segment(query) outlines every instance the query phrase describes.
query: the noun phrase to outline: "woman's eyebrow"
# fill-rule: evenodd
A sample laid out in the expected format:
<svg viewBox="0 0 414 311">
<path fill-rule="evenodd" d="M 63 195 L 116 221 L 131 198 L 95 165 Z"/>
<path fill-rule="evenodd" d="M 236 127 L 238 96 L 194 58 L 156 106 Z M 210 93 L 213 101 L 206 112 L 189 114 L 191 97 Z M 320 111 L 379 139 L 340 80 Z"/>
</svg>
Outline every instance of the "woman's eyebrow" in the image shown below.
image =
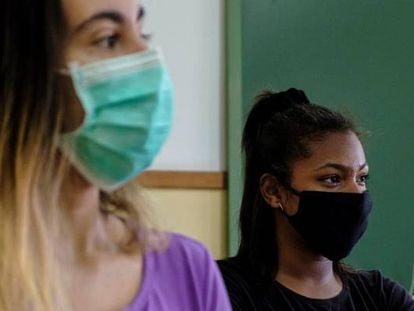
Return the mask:
<svg viewBox="0 0 414 311">
<path fill-rule="evenodd" d="M 124 23 L 124 19 L 123 15 L 118 12 L 114 11 L 103 11 L 95 14 L 90 17 L 86 20 L 81 23 L 77 26 L 75 28 L 74 33 L 77 33 L 82 31 L 94 22 L 102 20 L 108 20 L 118 24 Z"/>
<path fill-rule="evenodd" d="M 115 23 L 119 24 L 123 23 L 125 19 L 121 13 L 114 11 L 101 11 L 103 12 L 98 12 L 79 24 L 79 25 L 75 27 L 74 33 L 77 33 L 82 31 L 86 28 L 91 24 L 97 21 L 102 20 L 109 20 Z M 145 16 L 145 11 L 144 7 L 140 7 L 138 11 L 137 17 L 137 21 L 138 21 L 142 20 Z"/>
<path fill-rule="evenodd" d="M 340 164 L 336 163 L 327 163 L 315 169 L 316 172 L 325 168 L 333 168 L 343 172 L 351 171 L 355 169 L 353 167 Z M 367 166 L 367 163 L 365 162 L 358 167 L 358 170 L 361 170 Z"/>
</svg>

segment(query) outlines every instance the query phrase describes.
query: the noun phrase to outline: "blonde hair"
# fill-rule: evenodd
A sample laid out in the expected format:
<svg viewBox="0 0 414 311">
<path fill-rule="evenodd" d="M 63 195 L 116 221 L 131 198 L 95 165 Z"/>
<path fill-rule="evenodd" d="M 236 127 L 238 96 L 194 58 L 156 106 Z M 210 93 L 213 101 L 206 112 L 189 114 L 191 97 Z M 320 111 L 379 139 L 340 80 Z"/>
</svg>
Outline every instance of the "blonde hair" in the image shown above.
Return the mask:
<svg viewBox="0 0 414 311">
<path fill-rule="evenodd" d="M 57 151 L 50 138 L 49 144 L 44 138 L 49 129 L 45 128 L 48 122 L 30 122 L 31 116 L 25 107 L 23 101 L 18 102 L 9 97 L 1 102 L 5 109 L 1 115 L 0 148 L 0 245 L 1 252 L 0 263 L 0 310 L 53 310 L 61 295 L 59 282 L 56 277 L 56 268 L 53 244 L 58 220 L 60 196 L 63 174 L 55 174 L 58 170 Z M 22 105 L 21 114 L 12 116 L 12 107 L 18 105 Z"/>
<path fill-rule="evenodd" d="M 57 245 L 57 237 L 62 235 L 62 231 L 68 227 L 65 216 L 65 208 L 62 193 L 64 192 L 63 181 L 67 167 L 67 163 L 59 157 L 57 148 L 52 145 L 45 147 L 39 140 L 39 132 L 34 131 L 27 143 L 20 139 L 16 142 L 15 161 L 9 159 L 10 152 L 7 135 L 3 126 L 0 135 L 0 159 L 1 164 L 0 199 L 0 310 L 70 310 L 70 303 L 66 296 L 65 281 L 59 272 L 59 252 L 71 254 L 72 250 L 62 250 L 63 245 Z M 127 221 L 130 228 L 143 228 L 148 224 L 145 216 L 132 201 L 137 198 L 134 186 L 129 186 L 111 194 L 101 192 L 101 210 L 105 213 L 111 213 Z M 123 250 L 130 252 L 145 246 L 145 239 L 122 245 Z M 69 243 L 64 245 L 73 245 Z"/>
<path fill-rule="evenodd" d="M 62 119 L 64 108 L 61 98 L 64 93 L 54 70 L 60 62 L 61 48 L 58 43 L 62 36 L 62 14 L 59 0 L 44 0 L 25 2 L 18 0 L 1 0 L 7 2 L 4 9 L 0 10 L 0 87 L 0 296 L 0 311 L 48 311 L 57 310 L 62 311 L 71 309 L 63 277 L 59 270 L 58 254 L 63 246 L 57 244 L 57 238 L 67 226 L 68 221 L 64 214 L 64 181 L 70 166 L 60 154 L 56 143 L 62 128 Z M 135 192 L 128 187 L 112 194 L 101 193 L 101 210 L 105 213 L 112 213 L 141 228 L 147 226 L 143 214 L 127 194 Z"/>
</svg>

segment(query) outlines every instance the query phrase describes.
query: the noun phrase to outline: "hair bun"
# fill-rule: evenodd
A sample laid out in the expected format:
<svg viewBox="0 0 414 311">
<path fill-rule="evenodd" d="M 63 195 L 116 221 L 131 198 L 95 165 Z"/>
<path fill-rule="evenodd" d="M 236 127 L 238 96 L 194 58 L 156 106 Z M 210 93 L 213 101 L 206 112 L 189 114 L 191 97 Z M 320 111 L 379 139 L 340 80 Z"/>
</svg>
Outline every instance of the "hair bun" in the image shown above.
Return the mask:
<svg viewBox="0 0 414 311">
<path fill-rule="evenodd" d="M 252 138 L 259 135 L 264 124 L 271 119 L 274 114 L 278 113 L 282 113 L 288 109 L 296 106 L 310 104 L 309 100 L 303 91 L 293 88 L 291 88 L 286 91 L 278 92 L 266 91 L 259 95 L 255 104 L 252 108 L 249 114 L 245 125 L 243 142 L 245 146 L 248 144 L 253 142 Z"/>
<path fill-rule="evenodd" d="M 308 104 L 310 103 L 309 100 L 304 92 L 304 91 L 293 88 L 291 88 L 284 92 L 280 92 L 279 94 L 284 95 L 282 96 L 293 105 L 297 105 Z"/>
<path fill-rule="evenodd" d="M 271 102 L 273 107 L 273 112 L 282 112 L 296 105 L 300 105 L 309 104 L 309 100 L 304 92 L 295 88 L 291 88 L 286 91 L 278 92 L 268 92 L 262 97 L 267 97 L 267 101 Z"/>
<path fill-rule="evenodd" d="M 256 106 L 262 107 L 255 110 L 262 110 L 263 114 L 268 116 L 278 112 L 280 113 L 294 106 L 299 105 L 305 105 L 311 103 L 303 91 L 293 88 L 291 88 L 286 91 L 278 92 L 266 91 L 259 95 L 257 98 Z"/>
<path fill-rule="evenodd" d="M 293 88 L 287 89 L 289 90 L 279 92 L 265 91 L 257 97 L 257 101 L 250 112 L 249 116 L 250 122 L 260 127 L 265 121 L 270 119 L 274 113 L 282 113 L 288 109 L 300 105 L 305 105 L 310 103 L 304 91 Z"/>
</svg>

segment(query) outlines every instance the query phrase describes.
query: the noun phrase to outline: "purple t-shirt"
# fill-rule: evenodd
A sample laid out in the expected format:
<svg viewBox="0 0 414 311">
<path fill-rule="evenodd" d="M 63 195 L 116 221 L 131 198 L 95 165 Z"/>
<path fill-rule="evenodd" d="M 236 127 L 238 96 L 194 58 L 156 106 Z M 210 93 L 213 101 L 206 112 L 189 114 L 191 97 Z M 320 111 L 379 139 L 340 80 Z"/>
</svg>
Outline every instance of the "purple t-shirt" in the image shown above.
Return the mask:
<svg viewBox="0 0 414 311">
<path fill-rule="evenodd" d="M 149 251 L 145 254 L 144 259 L 143 276 L 139 292 L 132 302 L 124 311 L 195 311 L 199 310 L 210 311 L 227 311 L 231 309 L 226 290 L 217 267 L 211 256 L 204 246 L 197 242 L 181 235 L 175 234 L 170 234 L 170 242 L 168 246 L 165 250 L 157 251 Z"/>
</svg>

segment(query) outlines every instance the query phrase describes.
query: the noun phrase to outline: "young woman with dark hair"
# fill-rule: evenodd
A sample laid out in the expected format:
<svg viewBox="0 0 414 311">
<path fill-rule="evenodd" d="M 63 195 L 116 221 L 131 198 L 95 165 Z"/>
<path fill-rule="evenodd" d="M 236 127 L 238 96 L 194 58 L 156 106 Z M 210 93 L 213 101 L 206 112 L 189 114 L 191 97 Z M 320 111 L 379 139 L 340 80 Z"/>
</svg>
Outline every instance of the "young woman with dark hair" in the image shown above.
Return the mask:
<svg viewBox="0 0 414 311">
<path fill-rule="evenodd" d="M 341 114 L 325 107 L 310 103 L 304 92 L 296 89 L 278 93 L 267 92 L 261 95 L 248 116 L 243 135 L 243 148 L 245 155 L 245 175 L 244 190 L 240 214 L 240 225 L 241 239 L 237 256 L 219 262 L 234 310 L 410 310 L 414 310 L 414 301 L 400 285 L 382 276 L 379 271 L 357 271 L 343 265 L 340 260 L 347 257 L 366 229 L 372 205 L 371 197 L 367 190 L 368 166 L 358 130 L 353 122 Z"/>
</svg>

